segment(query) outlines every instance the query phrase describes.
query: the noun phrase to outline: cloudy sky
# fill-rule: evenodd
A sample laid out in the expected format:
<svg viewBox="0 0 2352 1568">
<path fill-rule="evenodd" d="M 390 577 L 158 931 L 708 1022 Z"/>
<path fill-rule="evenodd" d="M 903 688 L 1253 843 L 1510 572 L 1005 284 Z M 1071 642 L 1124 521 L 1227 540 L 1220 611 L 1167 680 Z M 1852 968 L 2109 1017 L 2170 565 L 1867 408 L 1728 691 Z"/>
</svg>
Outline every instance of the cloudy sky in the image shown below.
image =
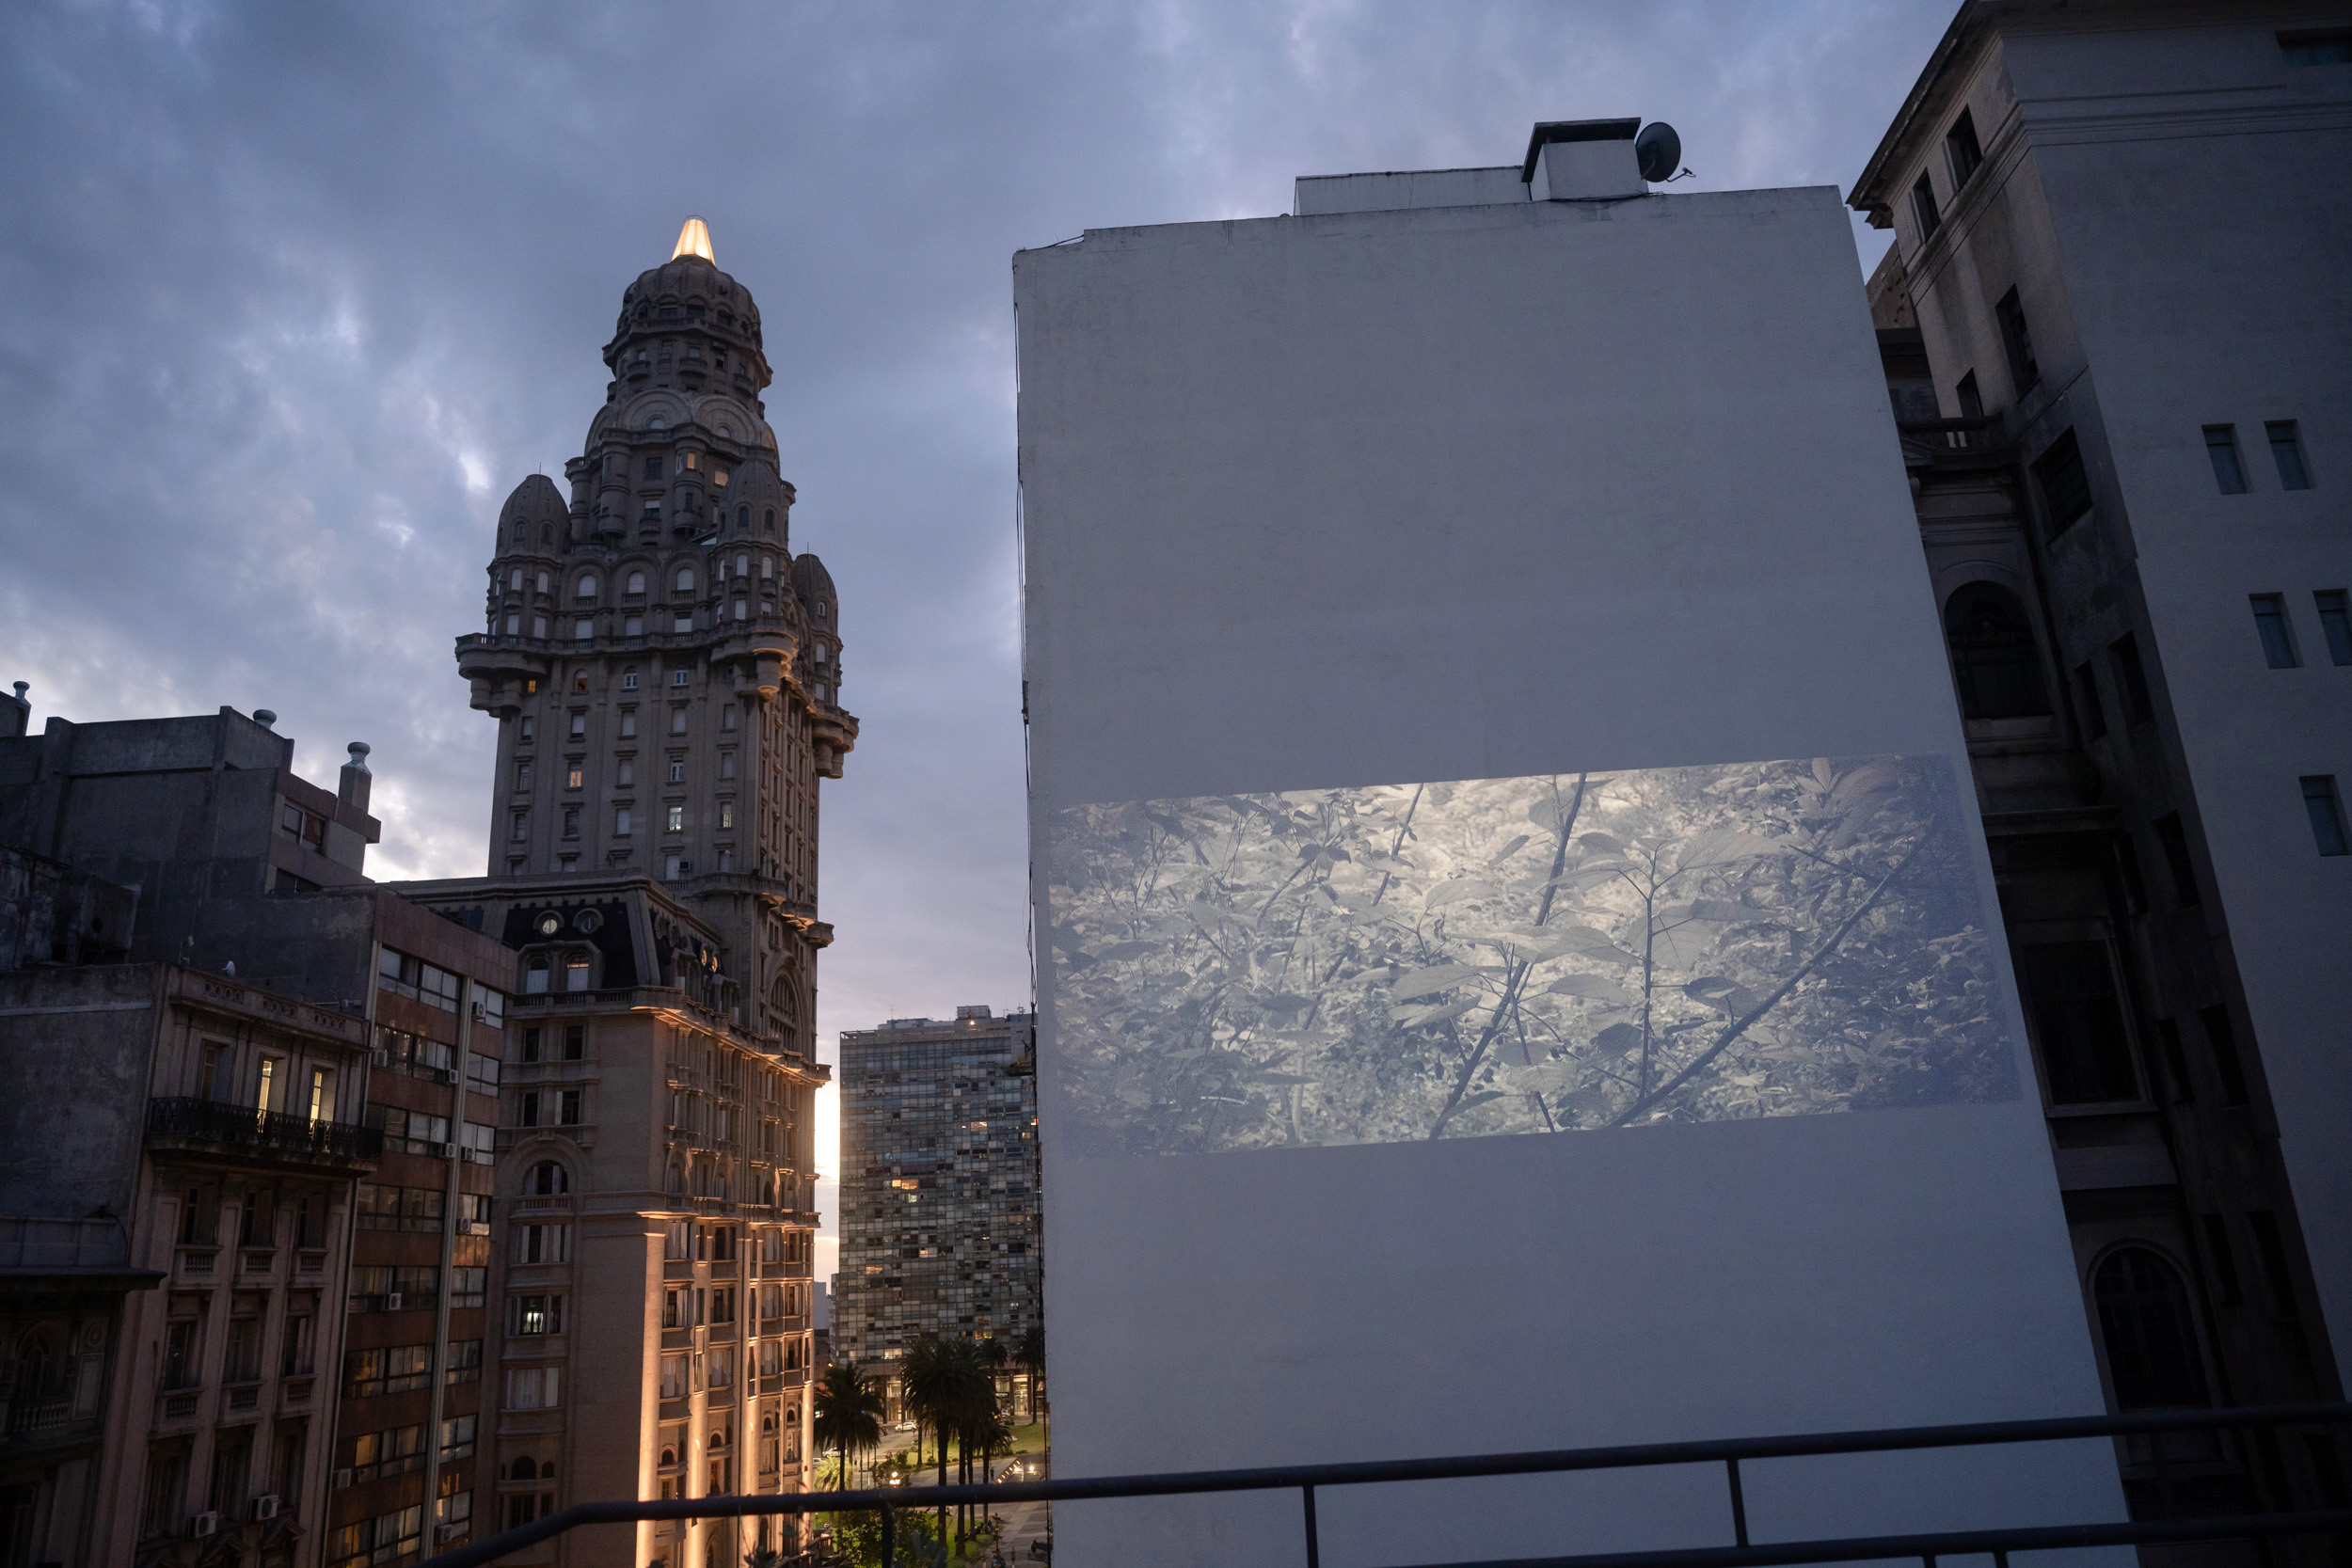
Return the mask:
<svg viewBox="0 0 2352 1568">
<path fill-rule="evenodd" d="M 1279 214 L 1295 175 L 1516 162 L 1534 119 L 1635 115 L 1677 126 L 1695 189 L 1851 182 L 1951 15 L 1949 0 L 1361 5 L 1324 0 L 1104 4 L 278 5 L 257 0 L 14 0 L 0 24 L 0 682 L 30 681 L 35 722 L 273 707 L 306 776 L 330 784 L 348 739 L 374 746 L 377 877 L 474 875 L 484 869 L 494 723 L 468 707 L 451 641 L 477 625 L 496 510 L 517 481 L 578 452 L 607 378 L 597 356 L 626 283 L 666 257 L 684 214 L 708 219 L 719 261 L 759 300 L 776 379 L 767 404 L 797 504 L 794 547 L 822 554 L 841 592 L 847 701 L 865 727 L 843 781 L 825 785 L 823 911 L 840 932 L 824 963 L 819 1031 L 1027 998 L 1012 454 L 1011 253 L 1101 227 Z M 1858 230 L 1857 281 L 1883 241 Z"/>
</svg>

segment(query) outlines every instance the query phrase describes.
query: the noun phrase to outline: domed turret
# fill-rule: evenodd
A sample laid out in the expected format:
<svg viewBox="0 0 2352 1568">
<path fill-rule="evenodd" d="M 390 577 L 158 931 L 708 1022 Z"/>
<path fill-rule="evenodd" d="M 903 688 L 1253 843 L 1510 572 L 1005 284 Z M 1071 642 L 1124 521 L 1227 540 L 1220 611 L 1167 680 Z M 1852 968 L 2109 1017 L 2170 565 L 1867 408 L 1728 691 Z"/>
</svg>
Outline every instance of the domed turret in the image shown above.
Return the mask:
<svg viewBox="0 0 2352 1568">
<path fill-rule="evenodd" d="M 696 217 L 688 220 L 670 261 L 644 273 L 626 292 L 614 336 L 603 353 L 616 383 L 616 397 L 653 387 L 674 387 L 691 391 L 730 389 L 754 400 L 772 379 L 762 350 L 758 310 L 748 291 L 714 264 L 707 228 Z"/>
<path fill-rule="evenodd" d="M 563 495 L 548 475 L 533 473 L 516 487 L 502 506 L 499 521 L 499 553 L 555 546 L 565 540 L 568 532 L 568 509 Z"/>
</svg>

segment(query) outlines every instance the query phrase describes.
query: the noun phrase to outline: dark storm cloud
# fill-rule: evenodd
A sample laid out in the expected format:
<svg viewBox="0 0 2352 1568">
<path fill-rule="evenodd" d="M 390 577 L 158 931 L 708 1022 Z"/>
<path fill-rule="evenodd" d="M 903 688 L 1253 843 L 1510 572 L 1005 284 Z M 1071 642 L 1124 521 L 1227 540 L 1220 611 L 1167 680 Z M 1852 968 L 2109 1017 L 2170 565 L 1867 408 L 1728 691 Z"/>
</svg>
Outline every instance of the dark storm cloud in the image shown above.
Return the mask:
<svg viewBox="0 0 2352 1568">
<path fill-rule="evenodd" d="M 707 217 L 720 261 L 760 300 L 777 378 L 768 407 L 799 496 L 794 546 L 821 552 L 842 591 L 847 700 L 866 727 L 842 782 L 825 786 L 825 1030 L 1027 995 L 1012 468 L 1009 254 L 1097 227 L 1286 212 L 1294 174 L 1512 162 L 1533 119 L 1636 114 L 1677 122 L 1699 189 L 1850 181 L 1948 18 L 1947 5 L 1756 5 L 478 6 L 177 4 L 9 6 L 0 71 L 0 678 L 33 681 L 36 721 L 273 706 L 308 776 L 329 779 L 349 738 L 375 745 L 380 877 L 471 874 L 483 865 L 492 722 L 468 709 L 450 639 L 477 626 L 495 510 L 519 478 L 577 453 L 606 381 L 597 355 L 625 284 L 666 255 L 683 214 Z"/>
</svg>

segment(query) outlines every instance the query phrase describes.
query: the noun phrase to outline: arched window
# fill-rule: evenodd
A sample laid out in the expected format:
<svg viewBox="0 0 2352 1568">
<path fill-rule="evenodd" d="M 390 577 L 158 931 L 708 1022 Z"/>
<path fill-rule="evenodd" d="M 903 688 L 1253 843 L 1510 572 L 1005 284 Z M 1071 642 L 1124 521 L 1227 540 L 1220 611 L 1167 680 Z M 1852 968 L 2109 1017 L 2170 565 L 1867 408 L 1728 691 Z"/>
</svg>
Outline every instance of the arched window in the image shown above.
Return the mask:
<svg viewBox="0 0 2352 1568">
<path fill-rule="evenodd" d="M 691 568 L 681 568 L 677 574 L 675 581 L 676 590 L 681 593 L 691 593 L 694 587 L 694 574 Z"/>
<path fill-rule="evenodd" d="M 559 1196 L 568 1193 L 568 1171 L 560 1162 L 543 1161 L 534 1165 L 527 1178 L 524 1192 L 531 1196 Z"/>
<path fill-rule="evenodd" d="M 760 575 L 763 580 L 772 579 L 774 573 L 774 562 L 772 558 L 763 557 L 760 564 L 761 568 Z"/>
<path fill-rule="evenodd" d="M 517 521 L 515 531 L 515 543 L 518 545 L 529 542 L 529 523 Z"/>
<path fill-rule="evenodd" d="M 775 533 L 775 511 L 771 508 L 765 510 L 764 517 L 763 531 L 771 536 Z"/>
<path fill-rule="evenodd" d="M 637 689 L 639 686 L 639 677 L 635 667 L 625 667 L 621 683 L 623 689 L 628 690 Z"/>
<path fill-rule="evenodd" d="M 534 1462 L 529 1455 L 516 1458 L 511 1468 L 511 1478 L 516 1481 L 533 1481 L 537 1479 L 537 1469 Z"/>
<path fill-rule="evenodd" d="M 2133 1246 L 2118 1250 L 2100 1264 L 2093 1278 L 2093 1293 L 2118 1410 L 2206 1406 L 2209 1401 L 2187 1291 L 2177 1271 L 2151 1248 Z"/>
<path fill-rule="evenodd" d="M 510 570 L 508 584 L 510 590 L 518 592 L 523 588 L 524 578 L 524 573 L 522 567 L 516 566 Z"/>
<path fill-rule="evenodd" d="M 645 591 L 645 578 L 643 571 L 632 571 L 627 578 L 626 592 L 630 594 L 643 594 Z"/>
<path fill-rule="evenodd" d="M 749 576 L 749 558 L 748 553 L 739 552 L 735 559 L 735 570 L 738 578 Z"/>
<path fill-rule="evenodd" d="M 747 531 L 750 523 L 748 506 L 739 506 L 737 515 L 737 524 L 739 531 Z"/>
<path fill-rule="evenodd" d="M 579 580 L 576 591 L 576 597 L 582 599 L 595 599 L 597 592 L 597 578 L 592 574 L 581 576 Z"/>
<path fill-rule="evenodd" d="M 524 989 L 527 993 L 545 993 L 548 991 L 550 980 L 550 966 L 548 958 L 543 954 L 532 958 L 527 964 Z"/>
<path fill-rule="evenodd" d="M 546 594 L 549 588 L 549 577 L 547 572 L 542 571 L 537 574 L 536 580 L 536 591 L 541 594 Z"/>
<path fill-rule="evenodd" d="M 2051 712 L 2041 669 L 2039 652 L 2025 610 L 2013 594 L 1992 582 L 1976 582 L 1959 589 L 1947 604 L 1945 624 L 1956 685 L 1964 718 L 1991 720 L 2042 716 Z"/>
</svg>

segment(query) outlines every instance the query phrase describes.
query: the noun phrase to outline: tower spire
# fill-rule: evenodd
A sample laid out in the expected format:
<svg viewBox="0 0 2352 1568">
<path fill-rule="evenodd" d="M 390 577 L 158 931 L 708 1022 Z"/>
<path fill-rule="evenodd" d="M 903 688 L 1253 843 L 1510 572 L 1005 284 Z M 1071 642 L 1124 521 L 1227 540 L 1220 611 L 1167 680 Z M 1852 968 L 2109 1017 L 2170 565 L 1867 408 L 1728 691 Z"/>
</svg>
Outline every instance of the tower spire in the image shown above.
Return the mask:
<svg viewBox="0 0 2352 1568">
<path fill-rule="evenodd" d="M 715 265 L 710 235 L 704 219 L 698 216 L 691 216 L 683 223 L 671 261 L 692 257 Z"/>
</svg>

